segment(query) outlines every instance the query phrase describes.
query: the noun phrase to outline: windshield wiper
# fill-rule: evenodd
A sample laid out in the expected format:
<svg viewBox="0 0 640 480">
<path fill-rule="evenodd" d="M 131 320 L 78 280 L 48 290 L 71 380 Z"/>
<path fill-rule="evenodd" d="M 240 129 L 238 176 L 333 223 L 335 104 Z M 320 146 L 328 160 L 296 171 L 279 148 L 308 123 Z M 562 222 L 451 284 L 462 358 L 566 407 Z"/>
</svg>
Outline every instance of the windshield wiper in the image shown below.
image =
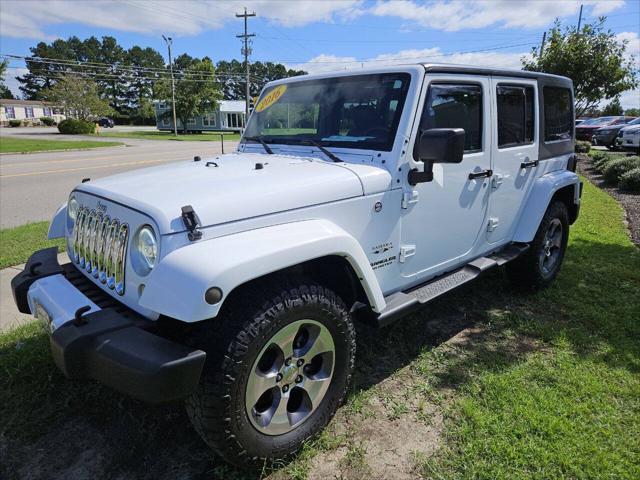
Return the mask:
<svg viewBox="0 0 640 480">
<path fill-rule="evenodd" d="M 262 145 L 265 151 L 270 155 L 274 153 L 267 143 L 263 140 L 261 136 L 244 136 L 243 139 L 246 140 L 258 142 Z"/>
<path fill-rule="evenodd" d="M 307 144 L 312 145 L 318 148 L 324 154 L 334 162 L 343 162 L 343 160 L 342 160 L 330 151 L 316 141 L 310 139 L 300 140 L 300 144 Z"/>
</svg>

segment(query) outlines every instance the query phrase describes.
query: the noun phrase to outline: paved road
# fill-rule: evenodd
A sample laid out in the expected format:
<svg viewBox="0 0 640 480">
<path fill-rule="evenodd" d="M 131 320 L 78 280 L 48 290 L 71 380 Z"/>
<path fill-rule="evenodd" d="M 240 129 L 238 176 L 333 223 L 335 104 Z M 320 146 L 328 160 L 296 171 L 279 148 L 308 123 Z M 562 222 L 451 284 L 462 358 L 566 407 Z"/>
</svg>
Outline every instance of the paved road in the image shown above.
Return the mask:
<svg viewBox="0 0 640 480">
<path fill-rule="evenodd" d="M 126 142 L 126 147 L 108 147 L 82 151 L 0 155 L 0 228 L 8 228 L 35 221 L 50 220 L 57 207 L 65 201 L 73 187 L 87 177 L 94 179 L 126 171 L 178 160 L 187 160 L 198 154 L 204 158 L 221 152 L 220 142 L 178 142 L 162 140 L 120 139 L 108 139 Z M 37 132 L 35 127 L 25 134 L 21 129 L 7 129 L 3 128 L 0 135 L 38 136 L 44 138 L 56 134 L 49 131 Z M 238 142 L 225 141 L 225 152 L 233 151 Z"/>
</svg>

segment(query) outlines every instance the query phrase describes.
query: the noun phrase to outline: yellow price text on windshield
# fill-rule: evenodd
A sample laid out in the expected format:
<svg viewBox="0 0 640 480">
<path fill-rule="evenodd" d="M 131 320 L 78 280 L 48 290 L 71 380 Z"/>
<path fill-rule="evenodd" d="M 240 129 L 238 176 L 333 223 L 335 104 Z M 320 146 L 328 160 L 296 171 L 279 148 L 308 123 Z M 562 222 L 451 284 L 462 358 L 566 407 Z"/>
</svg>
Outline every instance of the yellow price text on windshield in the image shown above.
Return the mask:
<svg viewBox="0 0 640 480">
<path fill-rule="evenodd" d="M 266 94 L 258 103 L 255 109 L 256 112 L 260 112 L 266 109 L 278 101 L 285 92 L 288 86 L 285 85 L 279 85 Z"/>
</svg>

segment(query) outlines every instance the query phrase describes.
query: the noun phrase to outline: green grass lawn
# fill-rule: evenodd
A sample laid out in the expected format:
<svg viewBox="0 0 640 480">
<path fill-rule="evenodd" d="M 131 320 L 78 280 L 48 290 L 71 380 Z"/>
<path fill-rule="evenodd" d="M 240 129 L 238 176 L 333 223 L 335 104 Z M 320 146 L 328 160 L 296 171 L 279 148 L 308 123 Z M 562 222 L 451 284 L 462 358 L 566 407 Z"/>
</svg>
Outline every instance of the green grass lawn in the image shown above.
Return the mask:
<svg viewBox="0 0 640 480">
<path fill-rule="evenodd" d="M 190 141 L 220 141 L 220 133 L 216 132 L 204 132 L 201 134 L 179 134 L 176 138 L 172 132 L 156 131 L 149 131 L 145 130 L 141 131 L 117 132 L 108 131 L 105 129 L 101 129 L 99 136 L 101 137 L 130 138 L 154 140 Z M 224 140 L 236 141 L 240 139 L 240 135 L 236 133 L 224 133 Z"/>
<path fill-rule="evenodd" d="M 510 299 L 506 303 L 512 307 L 503 312 L 487 313 L 488 328 L 505 336 L 507 344 L 518 344 L 519 339 L 529 339 L 538 346 L 512 361 L 507 347 L 504 352 L 482 347 L 470 352 L 468 359 L 439 362 L 433 350 L 418 361 L 423 372 L 439 371 L 449 379 L 466 379 L 455 383 L 456 393 L 447 412 L 446 442 L 439 455 L 424 462 L 423 475 L 433 478 L 539 479 L 552 478 L 640 478 L 640 264 L 640 252 L 630 241 L 623 225 L 621 208 L 613 199 L 590 183 L 586 183 L 580 219 L 572 229 L 568 254 L 557 282 L 549 289 L 536 295 Z"/>
<path fill-rule="evenodd" d="M 70 140 L 46 140 L 18 138 L 6 136 L 0 137 L 0 153 L 28 153 L 41 151 L 97 148 L 124 145 L 120 142 L 108 142 L 85 140 L 74 141 Z"/>
<path fill-rule="evenodd" d="M 30 255 L 37 250 L 53 246 L 58 246 L 60 251 L 64 250 L 64 239 L 47 240 L 47 235 L 49 222 L 43 222 L 31 223 L 23 226 L 6 229 L 0 229 L 0 268 L 4 268 L 26 262 Z"/>
<path fill-rule="evenodd" d="M 556 478 L 613 479 L 640 479 L 640 251 L 628 239 L 620 206 L 604 192 L 586 182 L 581 215 L 571 231 L 570 244 L 560 277 L 549 289 L 535 293 L 513 291 L 500 271 L 495 271 L 383 331 L 359 328 L 356 382 L 349 399 L 325 434 L 305 447 L 301 456 L 274 475 L 277 479 L 306 477 L 316 459 L 337 464 L 351 473 L 343 478 L 365 478 L 376 472 L 367 467 L 367 442 L 378 428 L 391 430 L 406 415 L 414 423 L 432 424 L 432 409 L 445 418 L 433 457 L 415 456 L 415 476 L 442 479 L 547 479 Z M 7 439 L 4 462 L 8 473 L 36 462 L 52 466 L 51 477 L 76 461 L 78 449 L 89 449 L 87 458 L 96 458 L 93 478 L 143 478 L 166 479 L 181 476 L 236 479 L 243 475 L 215 460 L 190 427 L 182 406 L 150 406 L 133 401 L 93 382 L 68 381 L 51 362 L 48 339 L 34 322 L 0 335 L 0 439 Z M 465 343 L 447 340 L 460 331 L 469 333 Z M 4 254 L 6 232 L 1 232 L 0 245 Z M 452 325 L 454 318 L 464 318 L 463 326 Z M 382 416 L 375 412 L 387 405 L 389 410 Z"/>
</svg>

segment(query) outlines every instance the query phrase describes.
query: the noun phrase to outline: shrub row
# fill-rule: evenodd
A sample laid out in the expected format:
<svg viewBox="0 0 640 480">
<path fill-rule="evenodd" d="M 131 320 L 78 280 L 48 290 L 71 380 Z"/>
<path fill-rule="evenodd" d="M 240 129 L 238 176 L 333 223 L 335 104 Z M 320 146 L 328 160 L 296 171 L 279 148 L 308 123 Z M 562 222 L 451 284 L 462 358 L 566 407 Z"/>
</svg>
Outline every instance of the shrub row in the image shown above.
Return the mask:
<svg viewBox="0 0 640 480">
<path fill-rule="evenodd" d="M 618 187 L 622 190 L 632 192 L 640 192 L 640 167 L 636 167 L 628 171 L 621 175 L 619 180 Z"/>
<path fill-rule="evenodd" d="M 29 126 L 38 125 L 38 121 L 32 118 L 22 120 L 18 119 L 10 119 L 8 122 L 9 126 L 14 128 L 22 126 Z M 37 120 L 42 124 L 46 126 L 51 126 L 55 125 L 55 120 L 51 117 L 41 117 Z"/>
<path fill-rule="evenodd" d="M 575 144 L 575 153 L 587 153 L 590 151 L 591 147 L 591 143 L 588 141 L 576 141 Z"/>
<path fill-rule="evenodd" d="M 617 186 L 621 190 L 633 192 L 640 192 L 640 156 L 629 156 L 619 153 L 613 153 L 601 151 L 597 151 L 590 154 L 595 171 L 603 176 L 606 184 L 613 186 Z"/>
<path fill-rule="evenodd" d="M 78 119 L 65 119 L 58 124 L 58 129 L 60 133 L 65 134 L 91 134 L 95 132 L 95 123 L 82 120 Z"/>
</svg>

